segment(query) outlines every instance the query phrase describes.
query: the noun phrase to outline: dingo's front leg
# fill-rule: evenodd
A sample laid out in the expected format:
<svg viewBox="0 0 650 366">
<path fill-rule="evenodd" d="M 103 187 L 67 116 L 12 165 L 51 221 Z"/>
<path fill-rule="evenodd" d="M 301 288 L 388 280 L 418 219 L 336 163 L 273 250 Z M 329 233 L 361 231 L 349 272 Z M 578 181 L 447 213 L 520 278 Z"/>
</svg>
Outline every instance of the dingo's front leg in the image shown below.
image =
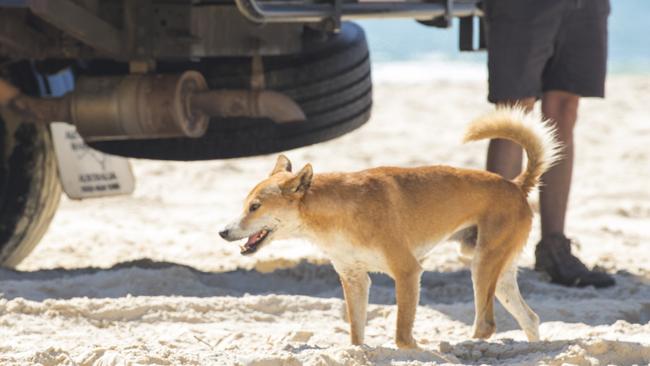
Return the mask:
<svg viewBox="0 0 650 366">
<path fill-rule="evenodd" d="M 359 271 L 347 272 L 339 273 L 344 293 L 346 303 L 347 313 L 350 325 L 350 330 L 351 342 L 354 346 L 363 344 L 367 314 L 368 294 L 371 281 L 367 273 Z"/>
<path fill-rule="evenodd" d="M 393 274 L 395 280 L 397 307 L 398 307 L 396 337 L 395 341 L 398 348 L 417 348 L 417 344 L 412 335 L 412 332 L 417 306 L 419 302 L 420 281 L 422 270 L 417 260 L 413 259 L 413 263 L 409 266 L 405 268 L 400 268 L 400 271 Z"/>
</svg>

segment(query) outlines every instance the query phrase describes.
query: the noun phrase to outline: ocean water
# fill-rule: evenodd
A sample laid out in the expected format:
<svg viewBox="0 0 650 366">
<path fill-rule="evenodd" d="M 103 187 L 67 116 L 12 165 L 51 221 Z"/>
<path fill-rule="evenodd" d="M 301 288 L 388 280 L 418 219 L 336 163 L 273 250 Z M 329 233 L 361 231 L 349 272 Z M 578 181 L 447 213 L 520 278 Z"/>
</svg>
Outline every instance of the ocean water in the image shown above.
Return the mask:
<svg viewBox="0 0 650 366">
<path fill-rule="evenodd" d="M 387 67 L 387 63 L 401 63 L 413 66 L 426 63 L 432 65 L 441 72 L 448 72 L 452 67 L 464 69 L 468 73 L 470 69 L 486 65 L 486 55 L 484 51 L 476 52 L 459 52 L 458 47 L 458 25 L 456 21 L 451 29 L 442 29 L 427 27 L 412 20 L 365 20 L 359 22 L 366 31 L 370 47 L 372 60 L 375 65 Z M 610 0 L 612 11 L 609 20 L 609 48 L 608 69 L 609 73 L 640 74 L 650 74 L 650 0 Z"/>
</svg>

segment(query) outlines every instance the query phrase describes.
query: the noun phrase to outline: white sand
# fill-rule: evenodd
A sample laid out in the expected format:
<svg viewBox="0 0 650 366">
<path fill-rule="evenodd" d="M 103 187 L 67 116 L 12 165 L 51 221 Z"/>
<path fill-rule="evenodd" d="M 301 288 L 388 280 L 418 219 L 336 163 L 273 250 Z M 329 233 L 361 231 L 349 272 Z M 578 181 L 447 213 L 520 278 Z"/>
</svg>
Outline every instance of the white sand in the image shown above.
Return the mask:
<svg viewBox="0 0 650 366">
<path fill-rule="evenodd" d="M 221 241 L 216 232 L 238 213 L 244 194 L 271 170 L 275 156 L 223 161 L 188 163 L 133 161 L 139 183 L 134 196 L 76 202 L 64 199 L 47 236 L 17 272 L 0 269 L 0 365 L 126 365 L 130 364 L 209 365 L 244 364 L 248 365 L 485 364 L 568 364 L 590 365 L 650 363 L 650 193 L 650 118 L 648 114 L 650 78 L 616 76 L 608 81 L 608 99 L 583 101 L 577 131 L 578 152 L 568 231 L 583 244 L 575 249 L 588 264 L 597 263 L 616 274 L 617 286 L 608 290 L 571 289 L 550 285 L 532 269 L 532 249 L 539 236 L 537 222 L 522 261 L 520 284 L 525 298 L 541 317 L 542 342 L 528 343 L 510 316 L 497 305 L 497 334 L 486 343 L 470 339 L 473 304 L 469 273 L 456 256 L 456 246 L 446 243 L 436 248 L 427 261 L 415 329 L 422 350 L 398 351 L 393 342 L 395 311 L 392 280 L 380 275 L 374 276 L 365 347 L 349 346 L 347 325 L 342 318 L 343 301 L 337 277 L 325 259 L 310 244 L 299 241 L 277 242 L 251 257 L 240 257 L 237 245 Z M 387 164 L 409 166 L 439 163 L 482 168 L 486 143 L 460 145 L 463 128 L 471 118 L 489 110 L 481 77 L 449 79 L 438 77 L 423 83 L 384 81 L 376 86 L 373 120 L 365 127 L 340 139 L 287 153 L 297 166 L 310 161 L 317 171 L 352 170 Z"/>
</svg>

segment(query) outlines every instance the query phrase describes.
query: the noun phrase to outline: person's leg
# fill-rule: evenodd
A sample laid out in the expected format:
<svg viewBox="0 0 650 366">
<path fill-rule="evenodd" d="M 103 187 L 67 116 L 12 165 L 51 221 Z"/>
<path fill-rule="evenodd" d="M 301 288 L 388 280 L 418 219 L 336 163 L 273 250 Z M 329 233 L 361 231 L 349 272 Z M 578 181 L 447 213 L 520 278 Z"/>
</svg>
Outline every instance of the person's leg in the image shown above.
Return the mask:
<svg viewBox="0 0 650 366">
<path fill-rule="evenodd" d="M 570 286 L 584 286 L 607 287 L 615 283 L 612 277 L 605 273 L 590 270 L 575 256 L 571 252 L 571 242 L 564 233 L 567 206 L 571 183 L 574 151 L 573 132 L 576 121 L 579 101 L 579 96 L 570 92 L 560 91 L 548 91 L 543 94 L 542 105 L 543 116 L 548 119 L 556 129 L 558 138 L 562 145 L 562 159 L 542 176 L 540 190 L 540 210 L 542 238 L 536 247 L 535 254 L 536 258 L 535 269 L 547 273 L 554 283 Z"/>
<path fill-rule="evenodd" d="M 522 168 L 523 151 L 520 146 L 510 141 L 501 139 L 494 139 L 489 142 L 486 167 L 488 171 L 496 173 L 508 179 L 512 179 L 520 173 Z M 535 101 L 534 97 L 516 100 L 505 100 L 497 103 L 497 107 L 510 106 L 518 105 L 527 111 L 532 111 Z"/>
<path fill-rule="evenodd" d="M 562 159 L 541 177 L 542 184 L 540 188 L 540 203 L 541 231 L 543 237 L 553 234 L 564 234 L 565 220 L 572 175 L 574 149 L 573 140 L 573 132 L 576 121 L 579 101 L 579 96 L 574 94 L 562 91 L 549 91 L 543 94 L 542 105 L 543 116 L 551 122 L 556 129 L 558 139 L 562 145 Z"/>
<path fill-rule="evenodd" d="M 565 154 L 567 159 L 542 177 L 540 204 L 542 212 L 543 237 L 536 249 L 536 259 L 535 268 L 550 275 L 552 282 L 570 286 L 582 286 L 591 285 L 602 287 L 614 284 L 613 278 L 603 273 L 591 271 L 571 253 L 571 242 L 563 233 L 571 176 L 573 153 L 572 133 L 575 122 L 578 100 L 560 93 L 555 96 L 557 90 L 572 92 L 567 94 L 603 97 L 607 49 L 607 18 L 609 10 L 608 0 L 596 0 L 585 2 L 548 1 L 543 4 L 531 0 L 513 8 L 510 3 L 496 0 L 485 0 L 488 49 L 489 101 L 501 105 L 510 105 L 518 102 L 531 110 L 536 98 L 541 98 L 548 92 L 543 112 L 553 119 L 562 140 L 567 144 Z M 506 141 L 493 140 L 488 148 L 487 169 L 511 180 L 521 171 L 523 154 L 518 146 Z M 476 242 L 476 228 L 466 229 L 460 239 L 466 246 Z M 513 22 L 512 19 L 531 20 Z M 534 5 L 537 11 L 530 11 Z"/>
</svg>

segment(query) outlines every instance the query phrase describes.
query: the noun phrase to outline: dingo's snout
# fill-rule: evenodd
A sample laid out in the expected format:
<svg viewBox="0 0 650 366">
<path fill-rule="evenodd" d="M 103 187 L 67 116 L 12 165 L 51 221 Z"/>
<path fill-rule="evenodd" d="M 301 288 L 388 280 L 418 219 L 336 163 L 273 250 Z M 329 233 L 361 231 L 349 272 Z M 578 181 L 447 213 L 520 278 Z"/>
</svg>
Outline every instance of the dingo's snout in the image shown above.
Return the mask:
<svg viewBox="0 0 650 366">
<path fill-rule="evenodd" d="M 229 239 L 230 230 L 226 228 L 226 229 L 221 230 L 219 233 L 220 237 L 221 237 L 226 240 L 230 240 Z"/>
</svg>

